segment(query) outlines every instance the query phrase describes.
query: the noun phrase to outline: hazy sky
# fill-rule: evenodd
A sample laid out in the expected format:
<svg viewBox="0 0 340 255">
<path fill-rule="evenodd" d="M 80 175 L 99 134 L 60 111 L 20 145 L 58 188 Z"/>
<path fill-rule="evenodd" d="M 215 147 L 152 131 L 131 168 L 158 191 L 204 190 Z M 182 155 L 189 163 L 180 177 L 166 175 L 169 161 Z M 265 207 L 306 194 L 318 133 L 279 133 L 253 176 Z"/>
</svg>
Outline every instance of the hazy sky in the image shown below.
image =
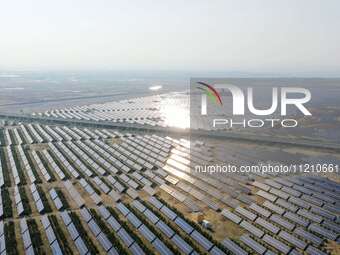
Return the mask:
<svg viewBox="0 0 340 255">
<path fill-rule="evenodd" d="M 0 8 L 0 70 L 21 69 L 50 70 L 89 69 L 136 70 L 207 70 L 252 72 L 325 73 L 340 74 L 340 0 L 334 0 L 180 0 L 45 0 L 2 0 Z"/>
</svg>

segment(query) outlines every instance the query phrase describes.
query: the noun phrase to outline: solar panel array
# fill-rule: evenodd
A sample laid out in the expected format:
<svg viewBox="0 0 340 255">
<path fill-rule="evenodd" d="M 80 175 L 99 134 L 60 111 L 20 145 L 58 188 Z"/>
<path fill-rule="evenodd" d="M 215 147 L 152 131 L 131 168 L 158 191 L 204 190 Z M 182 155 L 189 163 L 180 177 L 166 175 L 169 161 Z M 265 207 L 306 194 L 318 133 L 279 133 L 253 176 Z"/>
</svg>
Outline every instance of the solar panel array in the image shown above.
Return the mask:
<svg viewBox="0 0 340 255">
<path fill-rule="evenodd" d="M 84 220 L 86 221 L 89 228 L 92 233 L 96 238 L 107 254 L 113 254 L 118 255 L 118 253 L 115 247 L 113 247 L 113 245 L 102 230 L 101 230 L 96 221 L 86 207 L 85 207 L 81 210 L 81 214 Z"/>
<path fill-rule="evenodd" d="M 32 193 L 33 199 L 37 208 L 38 212 L 41 213 L 44 211 L 44 205 L 41 199 L 41 194 L 40 196 L 38 189 L 37 191 L 37 186 L 35 184 L 31 184 L 30 188 Z"/>
<path fill-rule="evenodd" d="M 43 113 L 33 113 L 33 115 L 37 115 L 56 118 L 81 120 L 92 121 L 102 121 L 123 122 L 143 124 L 154 126 L 156 125 L 161 126 L 171 126 L 161 109 L 166 105 L 172 105 L 177 107 L 180 105 L 187 108 L 188 112 L 189 102 L 189 97 L 184 93 L 171 93 L 169 96 L 165 95 L 158 95 L 119 101 L 120 102 L 110 102 L 102 104 L 97 104 L 81 106 L 77 106 L 68 108 L 50 110 Z"/>
<path fill-rule="evenodd" d="M 41 218 L 41 222 L 43 226 L 45 233 L 47 237 L 48 243 L 51 249 L 52 253 L 52 254 L 57 255 L 63 254 L 63 252 L 62 252 L 58 241 L 56 235 L 50 222 L 50 221 L 46 215 L 43 215 Z"/>
<path fill-rule="evenodd" d="M 20 220 L 20 230 L 21 236 L 23 240 L 23 243 L 26 255 L 27 254 L 34 254 L 34 252 L 30 235 L 28 228 L 27 223 L 25 218 L 24 218 Z"/>
<path fill-rule="evenodd" d="M 326 241 L 339 241 L 339 199 L 340 189 L 337 184 L 325 178 L 301 177 L 283 177 L 267 179 L 258 177 L 250 188 L 248 176 L 232 176 L 225 178 L 193 172 L 191 163 L 212 162 L 212 154 L 206 146 L 188 147 L 188 140 L 152 135 L 138 135 L 124 134 L 109 130 L 33 124 L 23 125 L 4 130 L 3 158 L 0 162 L 0 186 L 7 190 L 6 179 L 2 169 L 8 169 L 11 179 L 15 184 L 13 191 L 16 208 L 13 212 L 14 217 L 24 216 L 24 208 L 19 186 L 31 191 L 27 199 L 35 204 L 32 213 L 33 217 L 40 217 L 43 225 L 48 225 L 41 195 L 36 188 L 41 185 L 48 185 L 48 200 L 52 201 L 56 209 L 53 213 L 64 221 L 65 234 L 73 241 L 69 246 L 82 254 L 89 254 L 89 246 L 73 222 L 66 219 L 68 214 L 62 202 L 64 198 L 70 203 L 70 212 L 75 212 L 91 231 L 90 238 L 100 244 L 100 250 L 116 254 L 117 250 L 96 218 L 87 208 L 95 209 L 110 229 L 114 231 L 120 242 L 132 253 L 146 253 L 122 221 L 127 222 L 134 228 L 139 236 L 148 241 L 153 248 L 162 254 L 172 254 L 172 245 L 181 252 L 187 254 L 195 254 L 204 251 L 214 254 L 224 254 L 229 251 L 235 254 L 246 254 L 250 249 L 262 254 L 268 254 L 272 252 L 288 254 L 325 252 Z M 155 194 L 160 194 L 167 199 L 171 197 L 172 201 L 180 202 L 182 207 L 192 212 L 207 211 L 213 215 L 221 215 L 227 220 L 220 224 L 233 224 L 247 233 L 237 241 L 228 237 L 219 244 L 208 238 L 200 228 L 156 198 Z M 52 227 L 46 227 L 44 232 L 49 241 L 51 249 L 62 253 L 63 247 Z M 106 209 L 106 205 L 115 205 L 115 209 L 124 217 L 117 217 Z M 139 213 L 130 210 L 124 203 L 132 200 L 131 204 Z M 4 217 L 1 210 L 4 206 L 3 195 L 0 199 L 0 217 Z M 29 234 L 21 237 L 29 249 Z M 65 198 L 58 197 L 57 189 L 65 190 Z M 143 200 L 151 206 L 153 210 L 143 204 Z M 169 243 L 158 237 L 160 233 Z M 26 215 L 24 219 L 31 217 Z"/>
<path fill-rule="evenodd" d="M 340 190 L 337 184 L 329 180 L 313 177 L 304 177 L 299 177 L 277 178 L 270 180 L 265 180 L 264 182 L 256 181 L 251 184 L 259 190 L 255 194 L 265 199 L 263 205 L 253 204 L 248 207 L 258 215 L 255 224 L 260 228 L 269 232 L 265 235 L 258 235 L 258 231 L 252 230 L 253 226 L 249 223 L 243 224 L 243 228 L 255 236 L 255 240 L 250 240 L 251 236 L 243 237 L 244 243 L 256 250 L 260 250 L 262 255 L 264 251 L 256 242 L 256 238 L 270 245 L 272 248 L 285 254 L 295 254 L 299 251 L 307 251 L 308 254 L 324 254 L 323 244 L 328 240 L 339 240 L 339 231 L 336 210 L 339 199 L 334 196 Z M 250 220 L 250 216 L 245 212 L 236 210 L 243 220 L 238 216 L 224 210 L 221 214 L 237 224 L 243 223 L 246 219 Z M 332 195 L 327 199 L 318 199 L 330 193 L 332 191 Z M 263 207 L 266 208 L 264 213 Z M 316 190 L 315 186 L 319 187 Z"/>
<path fill-rule="evenodd" d="M 63 203 L 60 197 L 59 197 L 57 192 L 55 188 L 53 188 L 49 190 L 49 193 L 52 200 L 54 204 L 57 209 L 57 210 L 62 211 L 60 210 L 64 209 L 64 207 Z"/>
<path fill-rule="evenodd" d="M 66 227 L 68 232 L 78 251 L 81 255 L 89 254 L 89 251 L 83 239 L 80 235 L 72 220 L 69 215 L 67 211 L 65 211 L 60 214 L 62 220 Z"/>
</svg>

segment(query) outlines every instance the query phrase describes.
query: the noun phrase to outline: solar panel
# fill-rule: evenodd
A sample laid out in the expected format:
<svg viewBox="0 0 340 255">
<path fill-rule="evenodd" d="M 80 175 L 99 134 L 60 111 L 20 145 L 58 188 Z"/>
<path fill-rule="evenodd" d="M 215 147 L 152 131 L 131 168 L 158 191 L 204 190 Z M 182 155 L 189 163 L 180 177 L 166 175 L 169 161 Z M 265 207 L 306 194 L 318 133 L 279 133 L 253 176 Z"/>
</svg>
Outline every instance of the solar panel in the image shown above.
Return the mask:
<svg viewBox="0 0 340 255">
<path fill-rule="evenodd" d="M 240 207 L 237 207 L 235 211 L 244 216 L 248 219 L 252 221 L 253 221 L 258 217 L 255 214 L 249 211 L 244 208 L 239 206 Z"/>
<path fill-rule="evenodd" d="M 44 206 L 41 200 L 38 200 L 36 203 L 37 208 L 39 213 L 42 213 L 40 212 L 44 211 Z"/>
<path fill-rule="evenodd" d="M 249 247 L 258 253 L 258 254 L 263 255 L 266 251 L 267 249 L 262 245 L 250 237 L 249 235 L 245 234 L 240 237 L 240 240 L 246 244 Z"/>
<path fill-rule="evenodd" d="M 269 235 L 266 234 L 262 239 L 262 240 L 275 248 L 284 254 L 288 254 L 291 249 L 291 248 L 282 242 L 274 238 Z"/>
<path fill-rule="evenodd" d="M 188 234 L 189 234 L 193 231 L 193 227 L 188 224 L 185 220 L 179 217 L 177 217 L 174 222 L 185 232 Z"/>
<path fill-rule="evenodd" d="M 53 201 L 57 209 L 60 210 L 63 208 L 63 205 L 60 199 L 58 198 L 60 197 L 57 198 L 54 200 Z"/>
<path fill-rule="evenodd" d="M 88 224 L 89 227 L 92 232 L 95 236 L 98 236 L 101 232 L 100 228 L 99 227 L 96 222 L 93 219 L 89 221 Z"/>
<path fill-rule="evenodd" d="M 68 225 L 67 228 L 73 241 L 76 240 L 79 235 L 79 234 L 73 223 L 72 223 Z"/>
<path fill-rule="evenodd" d="M 301 192 L 300 192 L 288 187 L 283 187 L 281 190 L 284 192 L 296 197 L 300 197 L 301 196 Z"/>
<path fill-rule="evenodd" d="M 275 214 L 270 217 L 270 220 L 279 225 L 291 231 L 295 228 L 295 225 L 286 220 L 285 220 L 280 216 Z"/>
<path fill-rule="evenodd" d="M 280 228 L 279 228 L 271 223 L 261 218 L 257 218 L 255 222 L 256 223 L 261 226 L 273 233 L 276 234 L 280 231 Z"/>
<path fill-rule="evenodd" d="M 58 196 L 55 189 L 51 189 L 50 191 L 50 195 L 53 201 L 57 196 L 58 198 Z"/>
<path fill-rule="evenodd" d="M 291 255 L 304 255 L 298 251 L 295 249 L 294 249 L 288 254 Z"/>
<path fill-rule="evenodd" d="M 298 228 L 294 230 L 294 232 L 295 234 L 300 236 L 305 239 L 317 245 L 320 245 L 323 241 L 322 239 L 315 235 L 307 231 L 302 228 Z"/>
<path fill-rule="evenodd" d="M 312 195 L 313 193 L 314 192 L 309 189 L 298 185 L 294 185 L 293 188 L 296 190 L 308 195 Z"/>
<path fill-rule="evenodd" d="M 136 200 L 135 199 L 132 203 L 133 206 L 139 211 L 143 213 L 146 209 L 146 208 L 140 201 Z"/>
<path fill-rule="evenodd" d="M 81 239 L 80 237 L 76 239 L 74 243 L 75 243 L 75 247 L 76 245 L 78 252 L 79 250 L 80 255 L 86 255 L 88 252 L 88 250 L 85 244 L 82 239 L 82 237 Z"/>
<path fill-rule="evenodd" d="M 153 212 L 148 209 L 144 211 L 144 214 L 153 224 L 157 224 L 156 223 L 159 219 Z"/>
<path fill-rule="evenodd" d="M 278 236 L 282 238 L 284 240 L 290 243 L 296 247 L 297 247 L 303 250 L 306 248 L 307 244 L 303 241 L 297 238 L 291 234 L 290 234 L 285 231 L 281 231 Z"/>
<path fill-rule="evenodd" d="M 227 248 L 228 249 L 235 254 L 240 255 L 247 255 L 249 254 L 245 251 L 235 243 L 231 240 L 227 238 L 223 240 L 221 244 Z"/>
<path fill-rule="evenodd" d="M 314 191 L 313 196 L 327 202 L 332 204 L 336 203 L 336 200 L 331 198 L 332 197 L 330 197 L 326 195 L 315 192 Z"/>
<path fill-rule="evenodd" d="M 154 248 L 162 255 L 171 255 L 173 254 L 162 241 L 157 238 L 153 243 Z"/>
<path fill-rule="evenodd" d="M 222 251 L 216 246 L 214 246 L 210 251 L 209 253 L 212 255 L 227 255 Z"/>
<path fill-rule="evenodd" d="M 200 233 L 198 231 L 194 230 L 190 236 L 198 243 L 207 251 L 208 251 L 212 248 L 213 244 L 212 242 L 211 242 L 205 237 Z"/>
<path fill-rule="evenodd" d="M 193 248 L 178 235 L 177 234 L 175 235 L 171 238 L 172 241 L 182 252 L 186 254 L 190 254 L 193 250 Z"/>
<path fill-rule="evenodd" d="M 65 225 L 68 226 L 72 221 L 69 215 L 66 211 L 62 212 L 61 211 L 60 215 Z"/>
<path fill-rule="evenodd" d="M 340 214 L 340 209 L 338 209 L 338 208 L 334 206 L 329 204 L 326 204 L 322 207 L 325 209 L 331 212 L 336 214 Z"/>
<path fill-rule="evenodd" d="M 24 247 L 26 249 L 30 247 L 32 245 L 30 236 L 29 231 L 27 231 L 23 233 L 22 236 Z"/>
<path fill-rule="evenodd" d="M 120 223 L 112 216 L 110 216 L 106 221 L 111 227 L 114 231 L 118 231 L 121 227 Z"/>
<path fill-rule="evenodd" d="M 323 224 L 322 222 L 322 226 L 323 226 L 329 229 L 338 234 L 340 233 L 340 228 L 339 224 L 334 224 L 334 222 L 329 222 L 331 221 L 324 220 Z"/>
<path fill-rule="evenodd" d="M 19 193 L 15 194 L 15 201 L 17 205 L 21 200 L 21 198 Z"/>
<path fill-rule="evenodd" d="M 278 199 L 276 202 L 276 204 L 277 204 L 284 208 L 293 212 L 296 212 L 299 208 L 296 206 L 282 199 Z"/>
<path fill-rule="evenodd" d="M 134 242 L 132 238 L 130 236 L 126 231 L 125 229 L 121 228 L 117 233 L 117 234 L 125 245 L 128 247 L 130 247 L 130 245 Z"/>
<path fill-rule="evenodd" d="M 138 230 L 145 239 L 152 243 L 153 241 L 156 237 L 151 231 L 150 229 L 143 224 L 143 225 L 140 226 Z"/>
<path fill-rule="evenodd" d="M 49 227 L 45 230 L 47 238 L 48 238 L 49 242 L 49 244 L 53 243 L 56 239 L 56 237 L 53 230 L 51 226 Z"/>
<path fill-rule="evenodd" d="M 50 222 L 47 216 L 48 215 L 43 215 L 42 217 L 41 215 L 41 219 L 40 217 L 43 227 L 44 225 L 44 229 L 46 229 L 50 226 Z"/>
<path fill-rule="evenodd" d="M 326 255 L 328 254 L 324 252 L 319 250 L 319 249 L 316 248 L 310 245 L 306 250 L 307 253 L 313 255 Z"/>
<path fill-rule="evenodd" d="M 144 252 L 137 243 L 135 243 L 131 245 L 129 249 L 130 249 L 131 253 L 134 255 L 141 255 L 145 254 Z M 118 252 L 117 255 L 119 255 Z"/>
<path fill-rule="evenodd" d="M 166 206 L 163 206 L 160 211 L 166 215 L 171 221 L 175 220 L 175 219 L 177 216 L 178 215 Z"/>
<path fill-rule="evenodd" d="M 102 202 L 102 198 L 96 193 L 94 193 L 90 196 L 95 204 L 98 205 Z"/>
<path fill-rule="evenodd" d="M 259 214 L 267 218 L 271 215 L 271 212 L 254 203 L 252 203 L 249 208 L 253 210 Z"/>
<path fill-rule="evenodd" d="M 320 223 L 323 221 L 322 217 L 316 215 L 304 209 L 300 209 L 297 213 L 297 214 L 306 218 L 310 220 L 315 222 Z"/>
<path fill-rule="evenodd" d="M 283 199 L 288 199 L 289 197 L 289 195 L 287 193 L 283 192 L 280 190 L 273 188 L 271 188 L 270 190 L 270 194 L 271 193 Z"/>
<path fill-rule="evenodd" d="M 164 234 L 169 238 L 170 238 L 174 235 L 174 231 L 165 223 L 161 220 L 159 220 L 156 225 L 156 227 L 158 227 L 161 231 Z"/>
<path fill-rule="evenodd" d="M 179 180 L 176 178 L 172 176 L 169 175 L 165 177 L 165 181 L 166 180 L 174 185 L 176 185 L 177 184 Z"/>
<path fill-rule="evenodd" d="M 152 205 L 158 209 L 162 209 L 161 208 L 163 205 L 156 197 L 152 196 L 150 196 L 149 201 Z"/>
<path fill-rule="evenodd" d="M 318 206 L 323 206 L 324 202 L 321 200 L 312 196 L 304 195 L 303 194 L 301 198 L 306 201 L 310 203 L 314 204 Z"/>
<path fill-rule="evenodd" d="M 153 184 L 150 182 L 145 178 L 143 178 L 142 181 L 145 180 L 149 182 L 143 187 L 143 190 L 147 193 L 152 196 L 156 193 L 156 190 L 150 187 L 151 186 L 148 186 Z"/>
<path fill-rule="evenodd" d="M 279 183 L 288 187 L 292 187 L 293 185 L 293 183 L 288 181 L 281 178 L 276 178 L 275 181 Z"/>
<path fill-rule="evenodd" d="M 254 226 L 250 223 L 244 220 L 243 220 L 240 225 L 242 227 L 246 230 L 254 235 L 259 238 L 261 238 L 264 234 L 264 232 L 260 229 Z"/>
<path fill-rule="evenodd" d="M 4 225 L 3 221 L 0 221 L 0 235 L 1 237 L 4 233 Z"/>
<path fill-rule="evenodd" d="M 284 215 L 284 217 L 304 227 L 307 227 L 309 225 L 309 221 L 306 220 L 298 216 L 298 215 L 291 212 L 286 212 Z"/>
<path fill-rule="evenodd" d="M 28 247 L 25 251 L 25 255 L 35 255 L 34 250 L 32 245 Z"/>
<path fill-rule="evenodd" d="M 101 215 L 105 220 L 111 216 L 110 212 L 108 211 L 104 205 L 102 205 L 98 207 L 98 209 Z"/>
<path fill-rule="evenodd" d="M 140 228 L 138 227 L 142 224 L 140 220 L 131 212 L 127 215 L 127 220 L 136 228 Z"/>
<path fill-rule="evenodd" d="M 265 191 L 269 191 L 270 187 L 267 185 L 256 181 L 252 183 L 252 185 L 261 189 Z"/>
<path fill-rule="evenodd" d="M 85 221 L 85 222 L 89 222 L 92 218 L 91 214 L 90 214 L 86 208 L 84 208 L 80 210 L 80 213 Z"/>
<path fill-rule="evenodd" d="M 121 195 L 117 192 L 115 190 L 111 190 L 109 193 L 109 196 L 116 202 L 120 200 L 121 199 Z"/>
<path fill-rule="evenodd" d="M 6 255 L 6 246 L 5 239 L 5 235 L 1 235 L 0 238 L 0 251 L 1 255 Z"/>
<path fill-rule="evenodd" d="M 255 194 L 258 195 L 264 198 L 270 200 L 268 201 L 275 202 L 277 198 L 277 197 L 269 193 L 262 190 L 260 190 Z"/>
<path fill-rule="evenodd" d="M 20 220 L 20 225 L 21 233 L 24 233 L 28 228 L 27 223 L 25 218 L 24 218 Z"/>
<path fill-rule="evenodd" d="M 100 233 L 97 237 L 97 239 L 102 246 L 106 252 L 110 250 L 112 246 L 112 244 L 105 235 L 104 233 Z"/>
<path fill-rule="evenodd" d="M 325 237 L 326 238 L 332 240 L 336 240 L 337 238 L 337 234 L 329 230 L 318 225 L 314 223 L 312 223 L 308 228 L 309 230 L 318 234 Z"/>
<path fill-rule="evenodd" d="M 304 208 L 308 209 L 312 206 L 310 204 L 299 198 L 291 197 L 287 200 L 290 202 Z"/>
<path fill-rule="evenodd" d="M 124 191 L 125 189 L 126 188 L 117 181 L 114 185 L 114 186 L 120 193 Z"/>
<path fill-rule="evenodd" d="M 136 199 L 138 196 L 139 198 L 139 196 L 138 192 L 134 189 L 132 188 L 128 188 L 126 192 L 132 199 Z"/>
<path fill-rule="evenodd" d="M 238 202 L 240 201 L 234 200 L 236 199 L 226 197 L 222 197 L 221 201 L 222 199 L 222 203 L 223 202 L 228 206 L 235 209 L 236 208 L 238 207 L 240 203 Z"/>
<path fill-rule="evenodd" d="M 273 211 L 274 212 L 278 213 L 277 214 L 281 215 L 285 212 L 284 209 L 283 209 L 280 207 L 268 201 L 265 201 L 263 204 L 263 206 Z"/>
<path fill-rule="evenodd" d="M 99 186 L 102 191 L 106 194 L 109 193 L 110 189 L 105 183 L 101 183 Z"/>
</svg>

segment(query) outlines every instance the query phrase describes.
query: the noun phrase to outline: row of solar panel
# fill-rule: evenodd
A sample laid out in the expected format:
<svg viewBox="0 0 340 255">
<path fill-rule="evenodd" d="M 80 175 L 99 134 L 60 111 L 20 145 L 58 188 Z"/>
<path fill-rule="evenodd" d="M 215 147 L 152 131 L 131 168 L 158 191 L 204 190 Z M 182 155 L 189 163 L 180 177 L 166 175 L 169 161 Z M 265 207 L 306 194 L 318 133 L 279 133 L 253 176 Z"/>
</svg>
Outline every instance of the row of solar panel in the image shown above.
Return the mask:
<svg viewBox="0 0 340 255">
<path fill-rule="evenodd" d="M 4 227 L 4 223 L 1 219 L 0 224 L 0 255 L 6 255 L 6 243 L 5 236 Z"/>
<path fill-rule="evenodd" d="M 41 221 L 48 240 L 48 243 L 54 255 L 58 255 L 63 254 L 62 252 L 58 241 L 53 228 L 47 215 L 44 215 L 41 217 Z"/>
</svg>

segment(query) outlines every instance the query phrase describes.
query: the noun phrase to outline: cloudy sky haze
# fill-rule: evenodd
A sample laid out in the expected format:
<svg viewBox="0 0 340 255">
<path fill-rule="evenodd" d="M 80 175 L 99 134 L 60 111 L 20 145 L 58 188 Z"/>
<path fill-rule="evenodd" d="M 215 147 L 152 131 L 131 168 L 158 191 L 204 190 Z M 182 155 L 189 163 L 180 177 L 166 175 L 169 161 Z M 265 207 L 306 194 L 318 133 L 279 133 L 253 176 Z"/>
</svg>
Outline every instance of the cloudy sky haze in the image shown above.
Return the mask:
<svg viewBox="0 0 340 255">
<path fill-rule="evenodd" d="M 0 15 L 0 70 L 154 70 L 195 70 L 252 72 L 309 73 L 324 74 L 328 73 L 340 75 L 340 20 L 339 15 L 340 1 L 334 0 L 223 0 L 206 1 L 202 0 L 171 1 L 133 0 L 118 1 L 106 0 L 5 0 L 1 2 Z"/>
</svg>

